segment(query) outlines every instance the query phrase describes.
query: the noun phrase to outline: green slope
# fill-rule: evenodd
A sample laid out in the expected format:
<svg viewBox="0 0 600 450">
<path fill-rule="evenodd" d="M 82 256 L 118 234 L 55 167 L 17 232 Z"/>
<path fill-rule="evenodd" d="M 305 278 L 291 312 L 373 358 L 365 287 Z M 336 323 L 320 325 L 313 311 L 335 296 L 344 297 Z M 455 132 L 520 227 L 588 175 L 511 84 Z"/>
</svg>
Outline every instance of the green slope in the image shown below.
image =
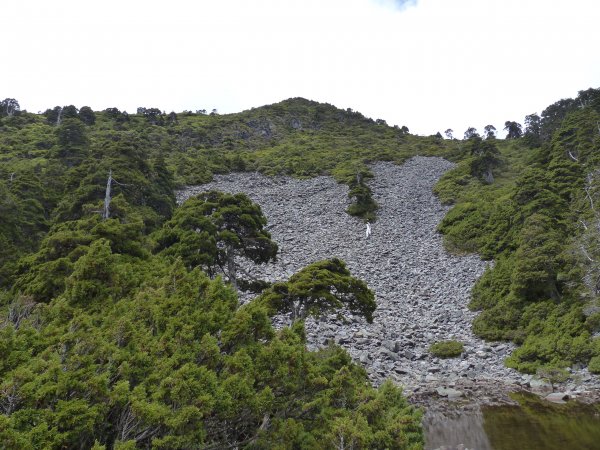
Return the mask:
<svg viewBox="0 0 600 450">
<path fill-rule="evenodd" d="M 591 89 L 549 106 L 520 138 L 452 140 L 417 136 L 355 112 L 297 98 L 235 114 L 164 113 L 153 107 L 129 115 L 114 108 L 95 113 L 88 108 L 58 107 L 39 115 L 19 111 L 0 117 L 0 372 L 0 446 L 11 448 L 180 448 L 236 446 L 252 448 L 329 448 L 341 438 L 359 448 L 420 448 L 422 441 L 418 413 L 406 404 L 399 390 L 387 384 L 376 390 L 369 388 L 365 373 L 337 346 L 315 353 L 305 351 L 302 321 L 277 333 L 271 327 L 267 309 L 258 303 L 239 309 L 233 290 L 218 278 L 213 280 L 177 255 L 191 256 L 186 261 L 208 261 L 217 244 L 185 249 L 184 242 L 199 242 L 190 229 L 206 225 L 206 236 L 223 236 L 235 243 L 237 238 L 229 233 L 213 233 L 205 218 L 178 214 L 178 253 L 170 254 L 175 187 L 210 180 L 213 174 L 241 170 L 306 177 L 328 173 L 349 186 L 353 202 L 348 212 L 372 221 L 377 210 L 367 185 L 370 162 L 380 160 L 400 162 L 413 155 L 439 155 L 459 163 L 441 179 L 435 190 L 443 201 L 454 205 L 440 226 L 449 251 L 477 253 L 496 262 L 473 289 L 472 308 L 483 311 L 474 324 L 475 333 L 488 339 L 510 339 L 522 345 L 506 363 L 521 370 L 560 378 L 568 375 L 560 370 L 575 363 L 600 372 L 600 318 L 598 302 L 600 271 L 599 211 L 600 91 Z M 101 219 L 109 170 L 114 178 L 109 219 Z"/>
</svg>

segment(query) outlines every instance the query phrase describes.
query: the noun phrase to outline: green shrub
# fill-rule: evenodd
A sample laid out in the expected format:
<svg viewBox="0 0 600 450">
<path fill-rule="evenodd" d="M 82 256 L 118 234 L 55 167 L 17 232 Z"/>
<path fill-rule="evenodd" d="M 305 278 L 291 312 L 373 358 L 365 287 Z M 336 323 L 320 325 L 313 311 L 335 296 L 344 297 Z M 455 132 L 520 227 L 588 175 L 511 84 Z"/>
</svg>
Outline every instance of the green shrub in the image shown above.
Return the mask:
<svg viewBox="0 0 600 450">
<path fill-rule="evenodd" d="M 590 361 L 588 367 L 588 368 L 591 373 L 600 374 L 600 356 L 594 356 Z"/>
<path fill-rule="evenodd" d="M 466 202 L 454 206 L 446 215 L 438 227 L 438 231 L 444 234 L 444 243 L 447 250 L 453 253 L 472 253 L 477 252 L 479 246 L 486 220 L 482 215 L 478 203 Z"/>
<path fill-rule="evenodd" d="M 443 341 L 437 342 L 433 344 L 429 347 L 429 352 L 433 355 L 437 357 L 444 358 L 451 358 L 460 356 L 464 350 L 464 346 L 461 342 L 454 340 L 449 340 L 447 341 Z"/>
<path fill-rule="evenodd" d="M 549 366 L 544 366 L 537 369 L 536 373 L 539 377 L 547 380 L 552 383 L 563 383 L 569 379 L 570 373 L 566 370 L 561 368 Z"/>
<path fill-rule="evenodd" d="M 588 330 L 593 333 L 599 331 L 600 331 L 600 312 L 597 312 L 588 316 L 587 317 L 585 323 Z"/>
</svg>

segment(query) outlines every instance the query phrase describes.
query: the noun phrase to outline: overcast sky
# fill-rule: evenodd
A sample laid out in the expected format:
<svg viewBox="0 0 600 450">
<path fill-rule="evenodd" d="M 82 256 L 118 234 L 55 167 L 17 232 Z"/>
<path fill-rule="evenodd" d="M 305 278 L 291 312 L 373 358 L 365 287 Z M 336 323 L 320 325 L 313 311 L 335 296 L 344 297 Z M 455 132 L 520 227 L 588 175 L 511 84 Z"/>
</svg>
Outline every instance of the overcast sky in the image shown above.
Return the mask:
<svg viewBox="0 0 600 450">
<path fill-rule="evenodd" d="M 301 1 L 283 0 L 3 0 L 0 5 L 3 41 L 0 47 L 0 98 L 15 97 L 24 109 L 35 112 L 59 105 L 91 106 L 95 111 L 114 106 L 132 113 L 138 106 L 157 107 L 168 112 L 216 108 L 221 113 L 231 113 L 297 96 L 356 110 L 370 117 L 384 119 L 391 125 L 407 125 L 412 133 L 431 134 L 451 127 L 459 137 L 469 125 L 480 129 L 490 123 L 501 129 L 506 119 L 522 122 L 525 115 L 538 112 L 558 99 L 575 96 L 579 90 L 600 86 L 600 0 L 305 0 Z"/>
</svg>

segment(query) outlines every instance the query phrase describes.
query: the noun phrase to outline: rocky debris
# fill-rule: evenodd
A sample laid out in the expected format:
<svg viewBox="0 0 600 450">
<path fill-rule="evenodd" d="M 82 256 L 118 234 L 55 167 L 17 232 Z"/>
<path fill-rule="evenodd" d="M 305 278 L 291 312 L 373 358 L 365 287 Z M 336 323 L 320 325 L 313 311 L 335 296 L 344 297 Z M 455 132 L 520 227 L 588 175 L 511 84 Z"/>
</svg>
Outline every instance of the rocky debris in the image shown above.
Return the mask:
<svg viewBox="0 0 600 450">
<path fill-rule="evenodd" d="M 449 383 L 439 379 L 428 382 L 415 387 L 409 394 L 411 403 L 424 408 L 428 413 L 432 411 L 447 414 L 452 414 L 458 411 L 462 413 L 477 411 L 481 405 L 493 406 L 510 405 L 518 405 L 517 401 L 510 397 L 510 393 L 522 391 L 517 384 L 507 384 L 502 380 L 484 379 L 471 379 L 463 378 L 457 381 Z M 452 397 L 446 394 L 453 394 Z"/>
<path fill-rule="evenodd" d="M 462 444 L 460 444 L 456 446 L 446 446 L 446 445 L 439 447 L 436 449 L 434 450 L 471 450 Z"/>
<path fill-rule="evenodd" d="M 244 269 L 257 277 L 271 282 L 285 280 L 308 264 L 327 258 L 338 257 L 345 261 L 352 274 L 364 280 L 376 294 L 377 307 L 372 325 L 347 311 L 305 321 L 309 349 L 316 349 L 334 342 L 344 347 L 356 361 L 363 365 L 375 385 L 389 378 L 403 385 L 407 394 L 418 394 L 438 387 L 453 388 L 459 385 L 486 387 L 489 393 L 475 395 L 468 389 L 461 389 L 467 398 L 495 400 L 500 389 L 505 392 L 528 387 L 531 379 L 505 367 L 503 362 L 515 346 L 510 343 L 485 342 L 472 334 L 471 323 L 476 314 L 467 308 L 471 288 L 487 266 L 475 255 L 451 255 L 445 251 L 436 227 L 448 210 L 432 193 L 433 186 L 443 173 L 454 166 L 442 158 L 414 157 L 401 166 L 380 162 L 371 166 L 374 177 L 369 184 L 380 207 L 377 222 L 371 225 L 372 236 L 365 238 L 366 224 L 344 212 L 349 205 L 348 188 L 325 176 L 302 180 L 285 177 L 267 177 L 257 173 L 238 173 L 216 176 L 213 182 L 201 186 L 189 187 L 177 193 L 179 203 L 194 194 L 213 189 L 234 193 L 243 192 L 260 205 L 268 220 L 268 228 L 280 249 L 277 262 L 259 266 L 246 262 Z M 427 352 L 431 343 L 451 339 L 463 342 L 465 350 L 459 358 L 439 359 Z M 596 376 L 585 382 L 580 377 L 576 388 L 586 385 L 591 390 L 600 386 Z M 278 326 L 289 323 L 287 318 L 281 317 L 275 319 Z M 252 296 L 243 293 L 240 300 L 248 301 Z"/>
<path fill-rule="evenodd" d="M 542 379 L 534 378 L 528 383 L 532 392 L 538 394 L 545 394 L 553 392 L 553 385 L 549 382 Z"/>
</svg>

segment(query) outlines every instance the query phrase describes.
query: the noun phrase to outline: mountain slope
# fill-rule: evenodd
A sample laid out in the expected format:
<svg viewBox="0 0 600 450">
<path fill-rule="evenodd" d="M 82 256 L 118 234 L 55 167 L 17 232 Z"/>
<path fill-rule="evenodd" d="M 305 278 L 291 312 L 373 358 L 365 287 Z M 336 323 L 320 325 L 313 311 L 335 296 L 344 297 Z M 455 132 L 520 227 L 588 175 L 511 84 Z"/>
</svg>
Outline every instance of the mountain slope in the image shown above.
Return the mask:
<svg viewBox="0 0 600 450">
<path fill-rule="evenodd" d="M 112 108 L 99 112 L 71 106 L 53 108 L 40 115 L 11 109 L 0 116 L 0 308 L 0 443 L 8 448 L 188 448 L 195 445 L 255 447 L 292 442 L 299 448 L 326 448 L 339 438 L 357 447 L 420 448 L 419 415 L 390 383 L 371 389 L 365 371 L 337 346 L 308 353 L 303 323 L 277 331 L 272 328 L 268 309 L 257 303 L 241 308 L 230 285 L 157 250 L 157 234 L 176 209 L 174 188 L 210 180 L 213 174 L 242 170 L 301 177 L 329 174 L 348 187 L 348 212 L 365 220 L 376 220 L 377 204 L 369 186 L 371 161 L 402 162 L 414 154 L 442 156 L 458 163 L 435 187 L 441 200 L 454 205 L 440 224 L 447 248 L 455 252 L 475 252 L 494 261 L 473 290 L 471 308 L 482 311 L 472 329 L 486 339 L 512 340 L 520 346 L 507 361 L 511 367 L 559 380 L 568 378 L 570 365 L 600 373 L 600 347 L 598 210 L 600 135 L 600 91 L 592 89 L 548 107 L 540 117 L 529 116 L 523 136 L 517 123 L 507 122 L 512 139 L 482 138 L 473 133 L 463 141 L 416 136 L 353 112 L 298 98 L 232 115 L 193 113 L 166 114 L 155 108 L 141 108 L 133 115 Z M 183 217 L 197 228 L 216 226 L 204 217 Z M 188 245 L 180 250 L 197 254 L 217 246 Z M 190 242 L 203 244 L 192 231 Z M 235 241 L 228 229 L 225 238 Z"/>
</svg>

